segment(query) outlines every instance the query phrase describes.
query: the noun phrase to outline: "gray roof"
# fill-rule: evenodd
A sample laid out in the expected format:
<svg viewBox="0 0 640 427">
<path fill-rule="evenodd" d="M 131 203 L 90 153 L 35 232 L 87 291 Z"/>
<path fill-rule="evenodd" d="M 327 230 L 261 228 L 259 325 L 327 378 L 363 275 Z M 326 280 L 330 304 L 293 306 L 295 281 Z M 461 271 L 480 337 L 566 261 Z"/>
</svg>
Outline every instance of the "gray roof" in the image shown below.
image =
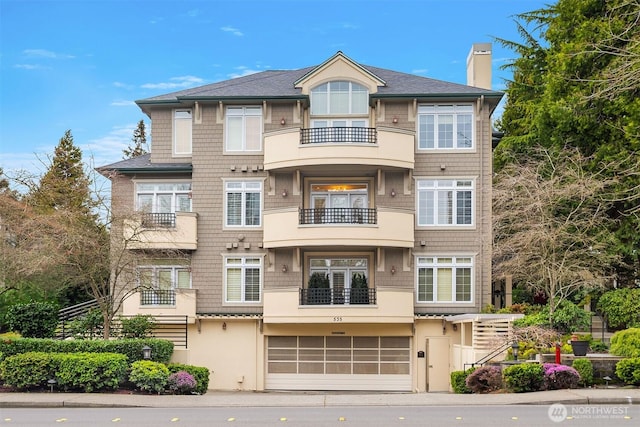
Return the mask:
<svg viewBox="0 0 640 427">
<path fill-rule="evenodd" d="M 233 98 L 260 98 L 264 99 L 293 98 L 305 99 L 308 97 L 302 94 L 300 90 L 293 86 L 296 81 L 314 70 L 316 66 L 293 70 L 271 70 L 197 87 L 144 99 L 136 101 L 139 106 L 151 104 L 174 103 L 183 100 L 223 100 Z M 376 94 L 372 94 L 372 98 L 381 97 L 407 97 L 462 96 L 476 96 L 501 97 L 503 93 L 490 90 L 413 75 L 405 73 L 359 64 L 363 68 L 386 82 L 386 86 L 381 86 Z"/>
<path fill-rule="evenodd" d="M 150 159 L 151 155 L 149 154 L 145 154 L 134 158 L 127 159 L 97 168 L 100 173 L 106 176 L 111 171 L 117 171 L 123 173 L 167 173 L 190 172 L 192 171 L 192 163 L 152 163 Z"/>
</svg>

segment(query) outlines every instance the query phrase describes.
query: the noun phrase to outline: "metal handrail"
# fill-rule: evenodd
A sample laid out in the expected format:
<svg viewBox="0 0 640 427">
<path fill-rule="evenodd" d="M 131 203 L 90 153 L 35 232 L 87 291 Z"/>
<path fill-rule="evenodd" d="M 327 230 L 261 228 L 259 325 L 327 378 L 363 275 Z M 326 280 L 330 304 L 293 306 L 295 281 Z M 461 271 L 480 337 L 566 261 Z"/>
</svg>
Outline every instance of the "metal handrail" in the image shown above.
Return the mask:
<svg viewBox="0 0 640 427">
<path fill-rule="evenodd" d="M 299 208 L 299 224 L 377 224 L 377 209 L 373 208 L 314 208 L 308 209 Z"/>
<path fill-rule="evenodd" d="M 320 128 L 307 128 L 301 129 L 300 138 L 300 143 L 304 145 L 307 144 L 346 143 L 369 143 L 373 144 L 377 143 L 377 132 L 376 128 L 355 127 L 324 127 Z"/>
</svg>

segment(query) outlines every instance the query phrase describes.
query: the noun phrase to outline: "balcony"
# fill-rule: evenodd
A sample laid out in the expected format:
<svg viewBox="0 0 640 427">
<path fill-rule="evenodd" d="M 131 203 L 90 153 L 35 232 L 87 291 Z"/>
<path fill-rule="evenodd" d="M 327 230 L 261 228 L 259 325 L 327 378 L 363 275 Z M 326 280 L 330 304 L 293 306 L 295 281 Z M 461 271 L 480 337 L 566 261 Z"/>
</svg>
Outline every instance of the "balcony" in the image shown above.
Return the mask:
<svg viewBox="0 0 640 427">
<path fill-rule="evenodd" d="M 123 302 L 122 313 L 125 316 L 133 316 L 139 314 L 158 316 L 187 316 L 189 323 L 194 323 L 196 312 L 196 289 L 170 289 L 166 290 L 152 289 L 145 289 L 131 295 Z"/>
<path fill-rule="evenodd" d="M 344 305 L 369 304 L 376 305 L 376 288 L 360 289 L 316 289 L 300 288 L 300 305 Z"/>
<path fill-rule="evenodd" d="M 197 213 L 187 212 L 178 212 L 174 213 L 145 213 L 135 219 L 126 220 L 123 234 L 129 248 L 134 249 L 162 249 L 185 250 L 197 250 Z"/>
<path fill-rule="evenodd" d="M 323 323 L 413 323 L 414 317 L 413 290 L 407 289 L 383 288 L 364 290 L 370 301 L 357 303 L 351 300 L 365 294 L 348 293 L 346 289 L 339 292 L 329 290 L 324 300 L 314 300 L 308 289 L 276 289 L 264 291 L 264 300 L 263 319 L 265 323 L 279 324 L 288 323 L 296 324 Z"/>
<path fill-rule="evenodd" d="M 399 129 L 378 127 L 380 128 L 329 128 L 293 129 L 273 132 L 265 134 L 264 160 L 265 170 L 292 169 L 309 166 L 351 165 L 355 164 L 381 168 L 391 168 L 414 169 L 414 132 Z"/>
<path fill-rule="evenodd" d="M 264 224 L 263 243 L 265 248 L 334 246 L 389 247 L 412 248 L 414 244 L 414 211 L 407 209 L 379 207 L 375 209 L 299 209 L 291 208 L 264 210 Z"/>
</svg>

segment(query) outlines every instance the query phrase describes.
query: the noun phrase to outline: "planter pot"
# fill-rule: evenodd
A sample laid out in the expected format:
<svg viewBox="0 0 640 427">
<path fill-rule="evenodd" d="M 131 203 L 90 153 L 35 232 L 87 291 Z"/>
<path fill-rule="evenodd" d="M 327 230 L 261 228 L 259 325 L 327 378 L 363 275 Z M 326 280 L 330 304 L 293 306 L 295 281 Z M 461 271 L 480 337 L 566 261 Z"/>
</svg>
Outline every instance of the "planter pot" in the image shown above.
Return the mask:
<svg viewBox="0 0 640 427">
<path fill-rule="evenodd" d="M 589 342 L 587 341 L 571 341 L 572 351 L 573 349 L 573 354 L 576 356 L 586 356 L 587 352 L 589 348 Z"/>
</svg>

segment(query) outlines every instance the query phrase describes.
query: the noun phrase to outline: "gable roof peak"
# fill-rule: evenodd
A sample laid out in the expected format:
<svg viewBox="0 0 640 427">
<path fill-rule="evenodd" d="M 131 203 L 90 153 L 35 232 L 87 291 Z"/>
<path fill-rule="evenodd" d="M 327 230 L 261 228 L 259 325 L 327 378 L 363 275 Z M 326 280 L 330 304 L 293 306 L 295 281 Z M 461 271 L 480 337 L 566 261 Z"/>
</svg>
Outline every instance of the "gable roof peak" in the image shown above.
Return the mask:
<svg viewBox="0 0 640 427">
<path fill-rule="evenodd" d="M 338 50 L 335 54 L 320 64 L 312 68 L 298 79 L 294 83 L 294 87 L 300 87 L 304 82 L 314 75 L 318 73 L 339 60 L 342 60 L 377 82 L 377 86 L 386 86 L 386 81 L 374 73 L 369 69 L 360 64 L 349 57 L 340 50 Z"/>
</svg>

